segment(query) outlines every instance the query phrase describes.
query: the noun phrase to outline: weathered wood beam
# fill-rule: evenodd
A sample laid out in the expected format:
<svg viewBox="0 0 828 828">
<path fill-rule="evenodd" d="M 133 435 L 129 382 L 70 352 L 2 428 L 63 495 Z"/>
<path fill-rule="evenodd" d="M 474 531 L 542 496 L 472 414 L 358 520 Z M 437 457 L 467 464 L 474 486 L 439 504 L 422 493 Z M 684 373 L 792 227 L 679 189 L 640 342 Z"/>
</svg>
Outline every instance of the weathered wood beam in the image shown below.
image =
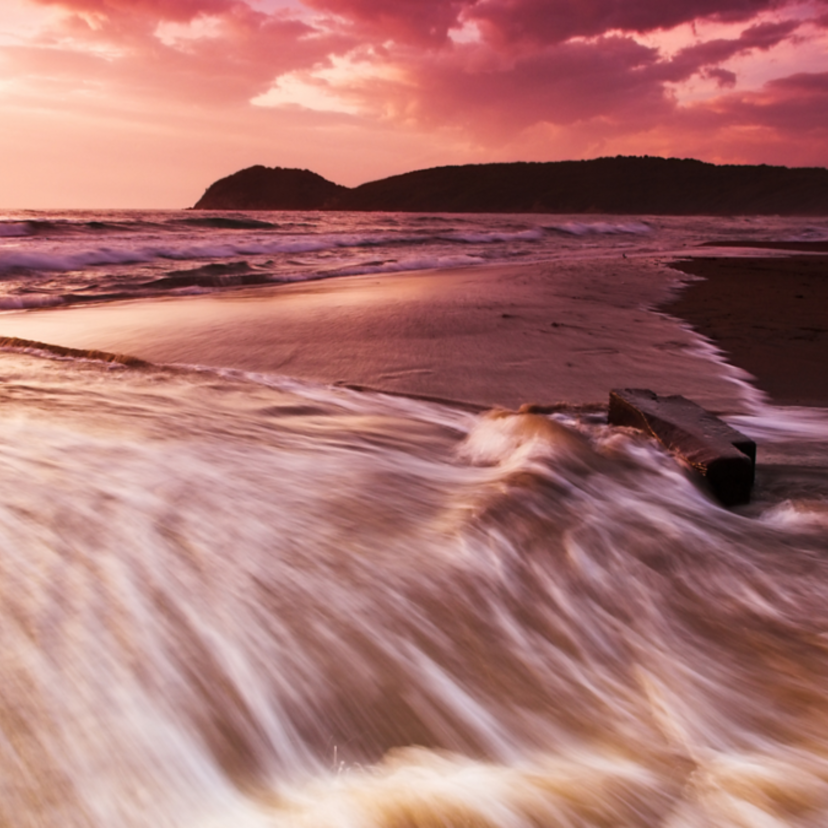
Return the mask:
<svg viewBox="0 0 828 828">
<path fill-rule="evenodd" d="M 647 389 L 615 389 L 610 392 L 609 409 L 609 424 L 632 427 L 647 433 L 681 458 L 705 480 L 714 494 L 725 505 L 730 506 L 748 503 L 755 475 L 756 445 L 753 441 L 695 403 L 679 395 L 660 396 Z"/>
</svg>

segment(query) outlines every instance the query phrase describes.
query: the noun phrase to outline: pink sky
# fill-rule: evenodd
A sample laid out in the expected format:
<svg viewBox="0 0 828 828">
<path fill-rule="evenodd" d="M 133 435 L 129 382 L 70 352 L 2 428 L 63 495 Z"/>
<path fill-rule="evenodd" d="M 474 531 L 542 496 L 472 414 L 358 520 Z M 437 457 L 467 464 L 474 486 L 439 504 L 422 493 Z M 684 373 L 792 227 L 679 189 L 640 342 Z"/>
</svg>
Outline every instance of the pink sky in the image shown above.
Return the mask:
<svg viewBox="0 0 828 828">
<path fill-rule="evenodd" d="M 307 168 L 349 186 L 389 175 L 437 165 L 496 161 L 577 159 L 620 154 L 695 157 L 714 162 L 828 166 L 828 0 L 432 0 L 3 0 L 0 15 L 0 205 L 10 208 L 111 207 L 183 207 L 192 205 L 213 180 L 252 164 Z"/>
</svg>

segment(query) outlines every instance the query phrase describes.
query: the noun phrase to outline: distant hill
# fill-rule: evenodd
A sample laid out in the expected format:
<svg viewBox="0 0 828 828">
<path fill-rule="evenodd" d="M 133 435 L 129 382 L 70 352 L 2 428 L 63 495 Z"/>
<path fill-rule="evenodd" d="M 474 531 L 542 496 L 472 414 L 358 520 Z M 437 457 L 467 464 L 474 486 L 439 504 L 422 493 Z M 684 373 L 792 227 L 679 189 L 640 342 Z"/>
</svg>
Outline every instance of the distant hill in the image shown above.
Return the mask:
<svg viewBox="0 0 828 828">
<path fill-rule="evenodd" d="M 335 184 L 308 170 L 273 168 L 258 165 L 240 171 L 217 181 L 208 188 L 193 209 L 278 210 L 319 210 L 338 197 L 349 192 L 348 188 Z"/>
<path fill-rule="evenodd" d="M 622 156 L 583 161 L 503 163 L 441 167 L 411 172 L 349 188 L 337 185 L 310 171 L 254 166 L 212 183 L 193 209 L 276 210 L 334 210 L 412 212 L 520 212 L 691 215 L 828 215 L 828 170 L 821 168 L 791 168 L 762 165 L 715 165 L 691 159 Z"/>
</svg>

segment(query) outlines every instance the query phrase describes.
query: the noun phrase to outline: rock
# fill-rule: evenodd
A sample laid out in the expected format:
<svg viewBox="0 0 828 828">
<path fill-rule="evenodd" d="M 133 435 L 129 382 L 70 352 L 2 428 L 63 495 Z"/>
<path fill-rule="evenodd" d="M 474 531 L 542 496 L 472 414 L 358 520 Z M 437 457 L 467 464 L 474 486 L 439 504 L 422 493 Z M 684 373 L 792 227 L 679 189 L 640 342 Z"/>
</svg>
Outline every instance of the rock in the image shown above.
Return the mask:
<svg viewBox="0 0 828 828">
<path fill-rule="evenodd" d="M 647 389 L 615 389 L 610 392 L 609 424 L 636 428 L 652 436 L 693 468 L 707 483 L 714 494 L 724 505 L 731 506 L 749 502 L 755 471 L 756 446 L 753 441 L 695 403 L 679 395 L 661 397 Z"/>
</svg>

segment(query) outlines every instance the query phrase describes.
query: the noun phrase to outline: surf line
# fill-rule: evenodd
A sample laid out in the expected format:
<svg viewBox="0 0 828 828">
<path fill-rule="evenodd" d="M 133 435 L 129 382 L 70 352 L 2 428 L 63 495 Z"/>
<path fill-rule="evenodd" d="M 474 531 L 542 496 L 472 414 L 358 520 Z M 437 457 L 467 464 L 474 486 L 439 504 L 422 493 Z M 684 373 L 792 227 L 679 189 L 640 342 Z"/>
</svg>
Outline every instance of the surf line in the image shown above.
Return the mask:
<svg viewBox="0 0 828 828">
<path fill-rule="evenodd" d="M 0 349 L 28 353 L 40 354 L 114 364 L 118 364 L 131 368 L 144 368 L 149 367 L 153 364 L 130 355 L 113 353 L 94 349 L 78 349 L 15 337 L 0 337 Z"/>
<path fill-rule="evenodd" d="M 707 485 L 717 499 L 725 506 L 741 505 L 749 502 L 755 475 L 756 446 L 754 442 L 693 402 L 679 395 L 660 397 L 648 389 L 615 389 L 610 391 L 608 425 L 632 427 L 649 435 L 689 466 Z M 131 355 L 108 352 L 95 349 L 79 349 L 15 337 L 0 337 L 0 349 L 37 355 L 84 360 L 140 369 L 154 367 L 152 363 Z M 476 404 L 424 395 L 408 395 L 347 382 L 337 382 L 337 386 L 361 393 L 387 394 L 391 396 L 407 396 L 424 401 L 456 407 L 480 414 L 485 408 Z M 573 407 L 562 403 L 550 405 L 527 404 L 518 409 L 519 414 L 537 413 L 548 414 Z M 604 405 L 592 403 L 574 407 L 586 414 L 604 409 Z"/>
</svg>

